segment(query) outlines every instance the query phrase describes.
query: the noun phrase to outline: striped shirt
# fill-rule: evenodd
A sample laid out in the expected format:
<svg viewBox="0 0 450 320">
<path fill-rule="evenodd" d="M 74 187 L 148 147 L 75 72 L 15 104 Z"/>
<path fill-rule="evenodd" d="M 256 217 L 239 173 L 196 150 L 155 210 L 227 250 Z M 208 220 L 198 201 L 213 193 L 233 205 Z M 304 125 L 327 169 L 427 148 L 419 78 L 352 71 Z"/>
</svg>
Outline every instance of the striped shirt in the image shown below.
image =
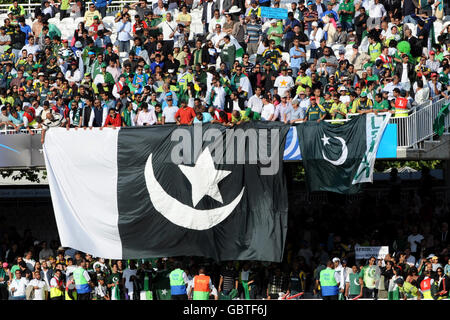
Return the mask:
<svg viewBox="0 0 450 320">
<path fill-rule="evenodd" d="M 246 33 L 245 31 L 245 36 L 248 37 L 248 43 L 258 43 L 261 35 L 262 33 L 262 29 L 261 25 L 257 24 L 247 24 Z"/>
</svg>

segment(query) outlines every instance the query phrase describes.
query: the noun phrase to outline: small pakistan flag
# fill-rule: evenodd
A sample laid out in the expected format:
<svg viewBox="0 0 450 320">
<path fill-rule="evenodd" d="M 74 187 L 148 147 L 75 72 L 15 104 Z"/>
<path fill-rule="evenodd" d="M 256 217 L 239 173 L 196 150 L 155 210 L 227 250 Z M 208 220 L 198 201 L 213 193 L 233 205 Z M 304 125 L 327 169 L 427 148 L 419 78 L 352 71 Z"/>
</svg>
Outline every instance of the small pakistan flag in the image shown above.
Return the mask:
<svg viewBox="0 0 450 320">
<path fill-rule="evenodd" d="M 170 280 L 169 277 L 170 271 L 164 270 L 165 271 L 158 272 L 153 280 L 153 286 L 157 301 L 158 300 L 171 300 Z"/>
<path fill-rule="evenodd" d="M 360 189 L 360 182 L 372 182 L 373 168 L 379 144 L 391 114 L 380 115 L 364 114 L 353 118 L 342 125 L 337 125 L 323 121 L 319 123 L 313 121 L 297 124 L 297 130 L 302 157 L 305 170 L 307 184 L 309 191 L 325 191 L 346 194 L 357 193 Z"/>
</svg>

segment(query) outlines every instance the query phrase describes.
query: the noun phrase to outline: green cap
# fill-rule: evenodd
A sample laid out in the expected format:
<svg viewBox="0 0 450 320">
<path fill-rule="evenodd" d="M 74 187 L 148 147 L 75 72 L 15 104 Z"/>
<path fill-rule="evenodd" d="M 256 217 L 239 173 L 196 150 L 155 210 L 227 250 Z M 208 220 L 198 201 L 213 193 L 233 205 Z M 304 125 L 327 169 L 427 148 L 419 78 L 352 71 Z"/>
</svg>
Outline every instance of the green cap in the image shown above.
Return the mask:
<svg viewBox="0 0 450 320">
<path fill-rule="evenodd" d="M 367 97 L 367 93 L 365 91 L 361 93 L 360 96 L 361 97 Z"/>
<path fill-rule="evenodd" d="M 5 52 L 11 48 L 11 46 L 10 45 L 6 45 L 5 44 L 4 49 Z"/>
<path fill-rule="evenodd" d="M 146 64 L 144 67 L 144 69 L 149 69 L 150 67 L 150 65 Z"/>
<path fill-rule="evenodd" d="M 98 17 L 97 15 L 93 17 L 94 21 L 96 19 L 99 19 L 99 15 Z"/>
<path fill-rule="evenodd" d="M 106 68 L 107 66 L 107 64 L 106 63 L 102 63 L 101 66 L 102 68 Z"/>
<path fill-rule="evenodd" d="M 27 82 L 29 80 L 34 80 L 34 78 L 30 76 L 26 78 Z"/>
<path fill-rule="evenodd" d="M 32 67 L 36 69 L 37 69 L 43 66 L 40 64 L 36 64 Z"/>
<path fill-rule="evenodd" d="M 327 61 L 324 57 L 322 60 L 321 58 L 321 63 L 326 63 Z"/>
</svg>

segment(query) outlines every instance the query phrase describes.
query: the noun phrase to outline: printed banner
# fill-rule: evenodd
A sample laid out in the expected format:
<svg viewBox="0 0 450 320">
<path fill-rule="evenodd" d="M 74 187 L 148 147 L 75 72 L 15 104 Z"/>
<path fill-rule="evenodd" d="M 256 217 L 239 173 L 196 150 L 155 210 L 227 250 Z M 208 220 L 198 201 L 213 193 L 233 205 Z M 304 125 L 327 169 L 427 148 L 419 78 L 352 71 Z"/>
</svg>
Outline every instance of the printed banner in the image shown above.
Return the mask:
<svg viewBox="0 0 450 320">
<path fill-rule="evenodd" d="M 356 260 L 367 259 L 371 258 L 372 256 L 376 258 L 377 259 L 384 259 L 384 258 L 389 252 L 389 246 L 373 246 L 369 247 L 361 246 L 355 246 L 355 258 Z"/>
<path fill-rule="evenodd" d="M 288 10 L 286 9 L 280 8 L 260 7 L 261 11 L 261 17 L 273 19 L 287 19 L 288 17 Z"/>
<path fill-rule="evenodd" d="M 382 136 L 391 116 L 391 113 L 387 113 L 378 115 L 372 113 L 368 113 L 366 120 L 366 151 L 351 184 L 355 184 L 373 181 L 373 170 L 377 152 Z"/>
</svg>

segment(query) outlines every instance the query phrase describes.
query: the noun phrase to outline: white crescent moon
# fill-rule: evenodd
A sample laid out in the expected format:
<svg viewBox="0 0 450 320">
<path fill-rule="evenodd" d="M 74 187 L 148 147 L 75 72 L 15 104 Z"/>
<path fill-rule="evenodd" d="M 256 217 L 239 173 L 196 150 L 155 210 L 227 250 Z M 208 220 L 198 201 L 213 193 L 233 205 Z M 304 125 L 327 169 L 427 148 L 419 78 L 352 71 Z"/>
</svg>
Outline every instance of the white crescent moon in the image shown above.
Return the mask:
<svg viewBox="0 0 450 320">
<path fill-rule="evenodd" d="M 333 137 L 341 142 L 342 146 L 342 153 L 340 158 L 334 161 L 329 159 L 325 156 L 324 152 L 322 149 L 322 154 L 324 159 L 329 162 L 336 166 L 342 165 L 347 159 L 348 153 L 348 151 L 345 140 L 343 138 L 339 137 Z"/>
<path fill-rule="evenodd" d="M 147 187 L 151 202 L 157 211 L 158 211 L 167 219 L 174 224 L 188 229 L 197 230 L 205 230 L 213 227 L 226 219 L 240 202 L 244 192 L 245 187 L 244 186 L 238 196 L 231 202 L 228 205 L 213 209 L 203 210 L 195 209 L 178 201 L 178 200 L 169 195 L 160 185 L 154 175 L 154 172 L 152 164 L 152 154 L 150 154 L 146 164 L 144 173 Z"/>
</svg>

